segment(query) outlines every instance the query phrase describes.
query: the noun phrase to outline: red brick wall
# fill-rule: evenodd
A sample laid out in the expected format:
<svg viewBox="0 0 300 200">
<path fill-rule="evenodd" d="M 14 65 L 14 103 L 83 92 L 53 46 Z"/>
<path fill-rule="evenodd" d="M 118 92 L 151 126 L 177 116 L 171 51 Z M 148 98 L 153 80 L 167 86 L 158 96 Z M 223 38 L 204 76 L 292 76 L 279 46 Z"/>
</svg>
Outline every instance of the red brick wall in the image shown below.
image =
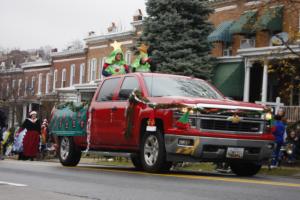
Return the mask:
<svg viewBox="0 0 300 200">
<path fill-rule="evenodd" d="M 24 71 L 23 79 L 22 84 L 23 82 L 23 87 L 25 87 L 25 80 L 27 77 L 27 87 L 30 88 L 31 88 L 32 80 L 33 75 L 35 77 L 34 88 L 34 94 L 33 96 L 29 90 L 25 91 L 27 92 L 27 96 L 23 98 L 28 99 L 36 99 L 36 98 L 38 94 L 39 75 L 40 74 L 42 74 L 42 81 L 41 94 L 42 96 L 45 95 L 46 87 L 46 77 L 47 73 L 50 73 L 50 67 L 52 66 L 44 66 L 46 67 L 41 67 L 26 69 Z M 49 92 L 51 92 L 51 88 L 50 81 L 49 82 Z M 24 95 L 24 90 L 23 93 L 23 97 Z M 51 75 L 50 78 L 51 80 Z"/>
<path fill-rule="evenodd" d="M 75 78 L 73 84 L 78 84 L 80 79 L 80 66 L 82 63 L 85 64 L 85 69 L 87 65 L 86 63 L 86 59 L 85 55 L 75 55 L 71 56 L 67 56 L 58 58 L 53 58 L 53 74 L 56 69 L 57 71 L 57 75 L 56 88 L 61 88 L 62 74 L 63 69 L 66 69 L 66 83 L 65 87 L 69 87 L 70 85 L 70 81 L 71 65 L 75 64 Z M 84 80 L 83 80 L 84 82 L 86 81 Z M 54 75 L 52 78 L 53 79 Z"/>
</svg>

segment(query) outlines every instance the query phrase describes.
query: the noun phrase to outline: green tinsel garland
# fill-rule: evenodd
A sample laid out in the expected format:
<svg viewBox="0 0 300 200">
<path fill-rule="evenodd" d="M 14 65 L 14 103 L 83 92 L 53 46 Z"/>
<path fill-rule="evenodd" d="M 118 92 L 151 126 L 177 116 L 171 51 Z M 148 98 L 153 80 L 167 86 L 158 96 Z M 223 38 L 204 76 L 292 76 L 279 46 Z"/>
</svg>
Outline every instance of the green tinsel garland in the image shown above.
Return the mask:
<svg viewBox="0 0 300 200">
<path fill-rule="evenodd" d="M 126 117 L 127 127 L 125 132 L 125 136 L 126 138 L 130 138 L 132 130 L 133 124 L 134 108 L 136 105 L 140 105 L 143 110 L 147 107 L 154 109 L 175 109 L 186 108 L 188 111 L 199 112 L 203 114 L 214 114 L 218 115 L 223 114 L 240 114 L 246 116 L 258 115 L 260 116 L 265 113 L 267 113 L 271 111 L 269 107 L 265 107 L 264 110 L 260 111 L 253 111 L 237 110 L 233 109 L 229 110 L 227 109 L 211 108 L 207 108 L 192 106 L 186 104 L 180 103 L 164 103 L 160 104 L 154 103 L 142 95 L 141 91 L 137 90 L 134 90 L 131 94 L 129 98 L 130 105 L 129 106 L 126 113 Z"/>
</svg>

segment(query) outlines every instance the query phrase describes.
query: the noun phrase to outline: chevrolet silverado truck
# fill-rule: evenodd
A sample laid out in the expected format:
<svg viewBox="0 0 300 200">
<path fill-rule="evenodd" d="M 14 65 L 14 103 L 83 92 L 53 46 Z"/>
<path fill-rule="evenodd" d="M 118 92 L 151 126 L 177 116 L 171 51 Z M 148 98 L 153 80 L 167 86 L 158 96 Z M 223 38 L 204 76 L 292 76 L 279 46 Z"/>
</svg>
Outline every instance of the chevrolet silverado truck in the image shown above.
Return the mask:
<svg viewBox="0 0 300 200">
<path fill-rule="evenodd" d="M 130 155 L 132 162 L 136 168 L 150 172 L 156 172 L 169 170 L 174 162 L 227 162 L 234 173 L 241 176 L 251 176 L 256 174 L 262 166 L 262 162 L 269 159 L 274 148 L 274 139 L 271 132 L 270 121 L 266 120 L 267 110 L 261 105 L 231 100 L 225 97 L 215 88 L 204 80 L 189 77 L 165 74 L 151 73 L 132 73 L 130 74 L 108 77 L 101 81 L 89 105 L 79 105 L 71 104 L 55 108 L 50 123 L 50 132 L 58 137 L 58 153 L 61 164 L 65 166 L 76 166 L 79 162 L 83 151 L 122 153 Z M 130 98 L 136 100 L 130 102 Z M 185 123 L 182 119 L 186 119 Z"/>
</svg>

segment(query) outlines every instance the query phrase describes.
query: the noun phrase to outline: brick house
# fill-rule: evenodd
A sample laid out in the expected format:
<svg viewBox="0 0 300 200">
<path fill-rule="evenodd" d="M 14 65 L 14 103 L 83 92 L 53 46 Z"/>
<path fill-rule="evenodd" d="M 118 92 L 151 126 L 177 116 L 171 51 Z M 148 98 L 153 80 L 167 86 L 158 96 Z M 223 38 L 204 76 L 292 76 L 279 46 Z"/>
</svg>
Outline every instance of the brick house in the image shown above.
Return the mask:
<svg viewBox="0 0 300 200">
<path fill-rule="evenodd" d="M 86 49 L 74 49 L 72 50 L 68 50 L 61 52 L 54 52 L 51 54 L 52 62 L 53 74 L 53 78 L 52 87 L 54 92 L 58 94 L 59 100 L 60 101 L 70 100 L 77 101 L 77 96 L 75 86 L 85 84 L 87 81 L 87 68 Z"/>
<path fill-rule="evenodd" d="M 39 114 L 39 118 L 50 118 L 49 108 L 53 106 L 56 99 L 52 91 L 51 82 L 52 84 L 52 75 L 51 62 L 49 61 L 38 60 L 33 62 L 26 62 L 20 65 L 23 71 L 23 91 L 19 95 L 21 96 L 23 103 L 23 121 L 27 116 L 28 112 L 32 110 L 36 110 Z"/>
<path fill-rule="evenodd" d="M 208 18 L 215 25 L 215 30 L 209 35 L 208 40 L 214 44 L 213 55 L 218 58 L 218 64 L 215 69 L 214 84 L 227 96 L 231 96 L 237 99 L 254 102 L 256 101 L 267 102 L 274 102 L 278 96 L 278 83 L 276 75 L 268 73 L 268 63 L 285 58 L 300 60 L 296 55 L 290 51 L 300 52 L 298 36 L 300 28 L 299 25 L 299 4 L 293 4 L 287 1 L 232 0 L 215 0 L 210 2 L 210 6 L 216 11 Z M 300 91 L 295 91 L 291 97 L 291 101 L 283 103 L 293 105 L 300 105 Z M 281 42 L 276 43 L 277 34 L 288 43 L 290 50 L 287 50 L 286 45 Z"/>
<path fill-rule="evenodd" d="M 8 122 L 9 126 L 16 124 L 21 121 L 22 116 L 18 115 L 17 114 L 19 109 L 22 108 L 22 99 L 20 96 L 23 90 L 23 84 L 22 86 L 23 76 L 23 72 L 21 68 L 17 67 L 12 67 L 12 68 L 0 70 L 0 98 L 2 102 L 2 110 L 4 110 L 9 120 Z"/>
</svg>

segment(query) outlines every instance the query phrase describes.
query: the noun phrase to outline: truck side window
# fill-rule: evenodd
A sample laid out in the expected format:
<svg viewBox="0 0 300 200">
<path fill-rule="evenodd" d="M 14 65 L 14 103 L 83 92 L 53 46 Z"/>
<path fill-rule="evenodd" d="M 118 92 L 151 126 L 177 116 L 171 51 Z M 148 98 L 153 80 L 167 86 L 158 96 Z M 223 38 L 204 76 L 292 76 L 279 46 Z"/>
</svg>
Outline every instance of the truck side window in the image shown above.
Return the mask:
<svg viewBox="0 0 300 200">
<path fill-rule="evenodd" d="M 98 101 L 111 101 L 113 97 L 114 92 L 116 89 L 116 88 L 118 85 L 120 78 L 112 78 L 114 79 L 109 79 L 104 81 L 98 95 L 97 100 Z"/>
<path fill-rule="evenodd" d="M 131 93 L 134 89 L 139 89 L 139 85 L 138 80 L 134 77 L 125 77 L 125 78 L 122 84 L 121 88 L 119 92 L 119 100 L 127 100 L 129 97 Z"/>
</svg>

